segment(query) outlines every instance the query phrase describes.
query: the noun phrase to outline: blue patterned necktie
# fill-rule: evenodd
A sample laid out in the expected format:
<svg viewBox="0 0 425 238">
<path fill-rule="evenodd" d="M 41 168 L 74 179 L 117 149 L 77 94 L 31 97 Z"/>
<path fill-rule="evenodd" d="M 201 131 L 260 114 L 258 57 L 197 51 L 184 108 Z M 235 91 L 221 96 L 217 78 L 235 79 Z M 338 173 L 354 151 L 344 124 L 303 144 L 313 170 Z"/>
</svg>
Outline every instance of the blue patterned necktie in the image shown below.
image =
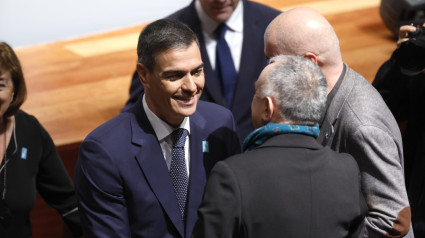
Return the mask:
<svg viewBox="0 0 425 238">
<path fill-rule="evenodd" d="M 232 104 L 233 96 L 235 89 L 238 75 L 237 74 L 232 57 L 230 49 L 225 39 L 225 34 L 228 28 L 226 24 L 222 24 L 214 31 L 217 37 L 216 56 L 216 73 L 220 81 L 221 89 L 225 96 L 227 104 L 227 108 L 230 108 Z"/>
<path fill-rule="evenodd" d="M 188 185 L 188 176 L 185 161 L 185 152 L 184 147 L 187 134 L 187 130 L 182 128 L 178 128 L 170 135 L 173 141 L 173 145 L 171 158 L 170 173 L 173 184 L 174 189 L 177 197 L 179 206 L 181 213 L 182 219 L 185 220 L 185 211 L 187 195 Z"/>
</svg>

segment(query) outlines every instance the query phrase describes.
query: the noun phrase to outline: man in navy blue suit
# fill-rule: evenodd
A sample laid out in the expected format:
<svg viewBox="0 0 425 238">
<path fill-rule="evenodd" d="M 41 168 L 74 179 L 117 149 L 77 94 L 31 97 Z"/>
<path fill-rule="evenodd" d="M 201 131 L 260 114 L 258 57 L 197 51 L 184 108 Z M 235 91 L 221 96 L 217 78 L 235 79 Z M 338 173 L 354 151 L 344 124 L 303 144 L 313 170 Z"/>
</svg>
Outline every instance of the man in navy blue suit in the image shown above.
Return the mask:
<svg viewBox="0 0 425 238">
<path fill-rule="evenodd" d="M 144 87 L 144 95 L 128 110 L 100 126 L 88 135 L 81 145 L 75 175 L 75 183 L 83 227 L 85 237 L 189 237 L 197 218 L 197 209 L 201 201 L 207 177 L 211 169 L 216 162 L 241 151 L 233 116 L 230 111 L 223 107 L 212 103 L 198 101 L 204 86 L 203 64 L 196 35 L 187 26 L 176 20 L 158 20 L 148 25 L 139 36 L 137 72 Z M 174 139 L 174 130 L 180 133 L 177 143 Z"/>
<path fill-rule="evenodd" d="M 267 65 L 267 60 L 264 54 L 264 33 L 267 26 L 280 12 L 274 9 L 255 2 L 243 0 L 195 0 L 188 6 L 183 8 L 169 16 L 167 18 L 179 20 L 188 25 L 196 34 L 200 43 L 202 59 L 204 63 L 205 81 L 205 88 L 200 100 L 212 102 L 229 108 L 232 112 L 236 121 L 239 138 L 242 142 L 245 138 L 254 128 L 252 124 L 251 113 L 251 101 L 255 93 L 254 84 L 263 68 Z M 226 99 L 223 85 L 216 72 L 217 68 L 216 48 L 217 40 L 215 33 L 216 28 L 224 22 L 228 27 L 225 36 L 226 41 L 229 46 L 237 76 L 235 87 L 231 96 L 232 98 L 230 105 Z M 126 111 L 143 93 L 143 88 L 139 82 L 138 73 L 134 73 L 130 90 L 130 98 L 122 111 Z"/>
</svg>

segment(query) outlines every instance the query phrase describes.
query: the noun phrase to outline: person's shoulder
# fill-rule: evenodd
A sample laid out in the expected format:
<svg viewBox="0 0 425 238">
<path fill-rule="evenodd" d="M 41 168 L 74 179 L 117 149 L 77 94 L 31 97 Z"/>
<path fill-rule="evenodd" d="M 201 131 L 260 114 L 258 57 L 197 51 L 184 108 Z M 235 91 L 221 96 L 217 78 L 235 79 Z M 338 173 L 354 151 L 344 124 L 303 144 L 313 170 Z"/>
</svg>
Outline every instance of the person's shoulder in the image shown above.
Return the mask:
<svg viewBox="0 0 425 238">
<path fill-rule="evenodd" d="M 15 123 L 20 127 L 29 127 L 33 128 L 37 127 L 41 127 L 41 125 L 37 118 L 36 117 L 21 110 L 19 110 L 15 113 L 14 118 L 15 116 Z"/>
<path fill-rule="evenodd" d="M 32 143 L 36 141 L 40 142 L 45 140 L 43 139 L 50 138 L 50 133 L 44 128 L 42 124 L 35 116 L 21 110 L 19 110 L 14 114 L 15 124 L 15 128 L 17 137 L 25 140 L 29 140 L 28 139 L 32 141 Z"/>
<path fill-rule="evenodd" d="M 222 160 L 217 162 L 217 164 L 213 167 L 220 167 L 225 168 L 228 170 L 233 171 L 233 173 L 238 173 L 243 170 L 247 167 L 254 166 L 258 163 L 259 163 L 259 157 L 252 156 L 248 151 L 247 153 L 241 152 L 243 153 L 238 153 L 230 156 Z"/>
<path fill-rule="evenodd" d="M 20 110 L 19 110 L 15 113 L 14 117 L 15 115 L 15 120 L 23 120 L 38 121 L 35 117 L 35 116 L 32 115 L 27 113 L 27 112 Z"/>
<path fill-rule="evenodd" d="M 331 164 L 338 166 L 342 168 L 351 168 L 357 171 L 358 170 L 358 166 L 356 161 L 354 157 L 351 155 L 347 153 L 343 152 L 337 152 L 331 149 L 330 146 L 324 146 L 323 149 L 328 156 L 328 157 L 332 159 L 333 161 Z"/>
<path fill-rule="evenodd" d="M 253 10 L 255 10 L 255 15 L 260 16 L 266 16 L 271 17 L 273 18 L 281 13 L 281 11 L 263 4 L 257 2 L 251 1 L 243 1 L 243 5 L 244 4 L 246 9 Z"/>
<path fill-rule="evenodd" d="M 344 97 L 346 101 L 340 118 L 344 120 L 349 120 L 357 130 L 360 125 L 367 125 L 385 128 L 390 124 L 393 128 L 396 124 L 394 117 L 378 92 L 365 78 L 353 70 L 348 67 L 346 75 L 340 89 L 344 87 L 343 85 L 347 84 L 351 85 L 349 89 L 342 89 L 341 93 L 345 95 Z"/>
<path fill-rule="evenodd" d="M 373 95 L 368 95 L 370 96 L 379 96 L 379 94 L 375 88 L 374 88 L 370 82 L 359 73 L 354 70 L 347 65 L 346 66 L 346 71 L 344 79 L 343 84 L 346 84 L 345 81 L 348 81 L 349 84 L 353 85 L 354 92 L 357 94 L 361 92 L 368 94 L 369 94 L 371 91 Z"/>
<path fill-rule="evenodd" d="M 225 116 L 228 115 L 232 115 L 231 111 L 228 109 L 222 106 L 215 103 L 199 100 L 198 103 L 196 111 L 202 115 L 204 116 L 215 117 Z"/>
<path fill-rule="evenodd" d="M 130 132 L 130 124 L 131 118 L 133 114 L 128 112 L 123 112 L 100 125 L 92 131 L 87 135 L 86 139 L 94 139 L 99 140 L 103 138 L 114 137 L 115 137 L 125 132 L 131 133 Z"/>
<path fill-rule="evenodd" d="M 229 132 L 235 130 L 235 121 L 232 112 L 226 108 L 220 105 L 213 103 L 199 100 L 197 107 L 196 112 L 190 117 L 192 121 L 204 128 L 208 128 L 202 132 L 206 134 L 210 133 L 214 131 L 217 133 L 216 129 L 223 128 L 228 128 Z"/>
<path fill-rule="evenodd" d="M 179 20 L 185 17 L 194 10 L 194 7 L 191 2 L 191 4 L 184 7 L 172 13 L 166 17 L 164 18 L 169 19 L 174 19 Z M 192 17 L 194 17 L 193 15 Z"/>
<path fill-rule="evenodd" d="M 378 105 L 385 104 L 382 99 L 380 95 L 374 87 L 360 74 L 348 67 L 347 66 L 347 71 L 342 84 L 340 88 L 343 91 L 341 92 L 347 96 L 347 100 L 357 109 L 367 109 L 364 104 L 371 104 Z M 347 85 L 347 89 L 346 87 L 342 85 Z"/>
<path fill-rule="evenodd" d="M 320 168 L 324 169 L 324 170 L 329 172 L 340 177 L 344 177 L 350 180 L 354 181 L 358 181 L 360 170 L 357 162 L 355 158 L 351 155 L 345 152 L 337 152 L 331 149 L 330 146 L 324 146 L 322 149 L 322 154 L 320 162 Z"/>
</svg>

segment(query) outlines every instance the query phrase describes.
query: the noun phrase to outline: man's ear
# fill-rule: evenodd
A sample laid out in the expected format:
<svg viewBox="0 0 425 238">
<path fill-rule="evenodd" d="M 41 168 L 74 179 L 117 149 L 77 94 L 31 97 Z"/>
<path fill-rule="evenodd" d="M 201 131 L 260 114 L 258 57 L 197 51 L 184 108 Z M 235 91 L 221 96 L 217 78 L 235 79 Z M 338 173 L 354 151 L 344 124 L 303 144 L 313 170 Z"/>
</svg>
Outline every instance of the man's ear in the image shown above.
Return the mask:
<svg viewBox="0 0 425 238">
<path fill-rule="evenodd" d="M 139 63 L 138 62 L 136 67 L 139 78 L 144 87 L 147 88 L 148 84 L 149 86 L 149 81 L 147 76 L 149 73 L 149 71 L 143 64 Z"/>
<path fill-rule="evenodd" d="M 304 57 L 309 59 L 314 63 L 317 65 L 318 63 L 317 57 L 314 53 L 308 52 L 306 53 L 305 53 Z"/>
<path fill-rule="evenodd" d="M 276 110 L 274 101 L 273 100 L 270 96 L 266 96 L 264 99 L 265 106 L 265 110 L 263 113 L 262 117 L 263 121 L 267 123 L 271 121 Z"/>
</svg>

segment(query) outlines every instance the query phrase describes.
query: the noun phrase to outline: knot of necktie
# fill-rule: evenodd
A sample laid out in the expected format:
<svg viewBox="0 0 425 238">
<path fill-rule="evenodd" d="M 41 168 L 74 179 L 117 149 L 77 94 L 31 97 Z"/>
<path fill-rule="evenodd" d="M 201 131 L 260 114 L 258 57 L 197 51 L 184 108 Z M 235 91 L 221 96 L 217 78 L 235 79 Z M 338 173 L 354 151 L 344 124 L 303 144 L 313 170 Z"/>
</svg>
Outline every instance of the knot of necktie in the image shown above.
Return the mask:
<svg viewBox="0 0 425 238">
<path fill-rule="evenodd" d="M 229 28 L 228 27 L 225 23 L 220 24 L 216 29 L 215 28 L 214 34 L 217 40 L 223 40 L 226 32 Z"/>
</svg>

